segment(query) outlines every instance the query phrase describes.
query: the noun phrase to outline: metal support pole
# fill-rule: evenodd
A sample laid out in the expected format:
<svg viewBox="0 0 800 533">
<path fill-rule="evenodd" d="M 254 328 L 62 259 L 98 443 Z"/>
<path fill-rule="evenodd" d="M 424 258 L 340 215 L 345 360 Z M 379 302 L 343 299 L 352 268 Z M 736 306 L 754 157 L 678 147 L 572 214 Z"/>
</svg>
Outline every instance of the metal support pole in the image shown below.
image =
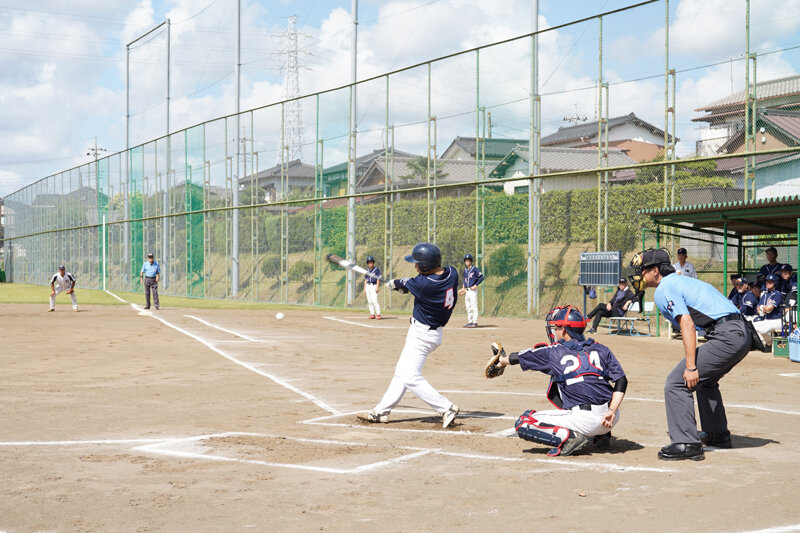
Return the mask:
<svg viewBox="0 0 800 533">
<path fill-rule="evenodd" d="M 540 205 L 541 179 L 534 176 L 539 175 L 541 127 L 541 98 L 538 92 L 538 23 L 539 1 L 534 0 L 532 13 L 531 66 L 531 89 L 529 152 L 528 221 L 527 306 L 528 313 L 538 312 L 539 300 L 539 271 L 540 249 Z"/>
<path fill-rule="evenodd" d="M 351 79 L 349 108 L 350 120 L 348 152 L 348 193 L 347 226 L 347 238 L 346 255 L 349 260 L 356 262 L 356 241 L 355 237 L 356 211 L 355 198 L 357 175 L 356 161 L 357 107 L 357 90 L 356 86 L 357 72 L 357 40 L 358 18 L 358 0 L 351 0 L 352 20 L 351 65 Z M 346 306 L 352 306 L 355 299 L 355 278 L 353 270 L 347 270 L 346 277 Z"/>
<path fill-rule="evenodd" d="M 106 219 L 106 215 L 103 215 L 102 220 L 102 287 L 105 292 L 106 289 L 107 255 L 107 246 Z"/>
<path fill-rule="evenodd" d="M 123 218 L 128 221 L 129 217 L 129 195 L 128 186 L 130 178 L 130 43 L 126 47 L 126 72 L 125 76 L 126 108 L 125 145 L 125 182 L 123 186 Z M 129 280 L 130 274 L 129 261 L 130 261 L 129 238 L 129 223 L 125 222 L 123 226 L 123 268 L 126 273 L 124 279 Z M 129 288 L 127 280 L 124 287 Z"/>
<path fill-rule="evenodd" d="M 598 168 L 602 167 L 603 159 L 603 154 L 602 145 L 604 116 L 603 101 L 603 18 L 599 16 L 598 65 L 598 84 L 597 103 L 596 108 L 598 120 L 597 133 L 597 154 Z M 602 240 L 604 224 L 603 217 L 603 173 L 598 171 L 597 176 L 597 237 L 596 250 L 604 249 Z"/>
<path fill-rule="evenodd" d="M 723 234 L 724 232 L 723 241 L 723 294 L 726 295 L 728 294 L 728 278 L 729 280 L 728 271 L 728 222 L 726 218 L 723 222 Z"/>
<path fill-rule="evenodd" d="M 314 291 L 314 305 L 321 305 L 321 284 L 323 265 L 322 266 L 321 217 L 321 203 L 320 198 L 324 196 L 322 178 L 322 157 L 321 159 L 322 142 L 319 137 L 320 114 L 319 103 L 319 93 L 315 98 L 315 154 L 314 209 Z"/>
<path fill-rule="evenodd" d="M 660 337 L 660 321 L 661 319 L 660 312 L 656 306 L 656 337 Z M 656 225 L 655 237 L 656 241 L 656 249 L 659 249 L 661 247 L 660 242 L 660 225 Z"/>
<path fill-rule="evenodd" d="M 166 74 L 167 78 L 166 87 L 166 135 L 168 151 L 167 152 L 167 161 L 169 161 L 169 149 L 170 143 L 169 139 L 170 131 L 170 108 L 171 86 L 171 25 L 169 17 L 166 21 L 167 25 L 166 64 Z M 162 251 L 160 260 L 162 265 L 166 265 L 168 260 L 169 250 L 168 241 L 168 220 L 166 216 L 169 212 L 168 207 L 168 190 L 165 186 L 163 193 L 162 232 Z M 166 274 L 168 269 L 162 269 L 160 282 L 165 290 L 168 288 L 169 278 Z"/>
<path fill-rule="evenodd" d="M 235 69 L 236 73 L 236 87 L 235 110 L 236 116 L 235 125 L 236 137 L 235 141 L 236 149 L 236 155 L 233 174 L 232 187 L 232 204 L 233 208 L 232 219 L 231 274 L 231 296 L 236 297 L 239 291 L 239 208 L 239 188 L 240 166 L 240 104 L 241 82 L 241 0 L 237 0 L 236 47 Z"/>
</svg>

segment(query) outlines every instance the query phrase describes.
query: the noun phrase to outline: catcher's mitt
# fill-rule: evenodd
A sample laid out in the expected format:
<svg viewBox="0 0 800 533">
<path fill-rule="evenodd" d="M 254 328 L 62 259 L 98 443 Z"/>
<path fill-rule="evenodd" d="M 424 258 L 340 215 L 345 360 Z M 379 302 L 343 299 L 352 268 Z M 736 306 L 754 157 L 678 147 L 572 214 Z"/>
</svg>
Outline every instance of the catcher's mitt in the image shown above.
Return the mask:
<svg viewBox="0 0 800 533">
<path fill-rule="evenodd" d="M 503 375 L 505 368 L 498 365 L 500 357 L 506 355 L 504 350 L 499 342 L 496 343 L 493 343 L 491 348 L 493 355 L 487 363 L 484 370 L 484 374 L 487 379 L 491 379 Z"/>
</svg>

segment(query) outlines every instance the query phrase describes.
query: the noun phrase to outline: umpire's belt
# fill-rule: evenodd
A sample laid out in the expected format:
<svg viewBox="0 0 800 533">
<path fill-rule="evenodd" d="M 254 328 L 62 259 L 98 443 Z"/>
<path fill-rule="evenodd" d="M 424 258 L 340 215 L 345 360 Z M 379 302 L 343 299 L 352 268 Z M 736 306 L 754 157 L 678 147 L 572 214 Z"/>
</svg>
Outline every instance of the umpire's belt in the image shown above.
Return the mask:
<svg viewBox="0 0 800 533">
<path fill-rule="evenodd" d="M 150 279 L 155 279 L 155 276 L 145 276 L 145 278 Z"/>
<path fill-rule="evenodd" d="M 741 320 L 743 316 L 739 313 L 734 313 L 721 317 L 718 319 L 707 328 L 704 329 L 711 330 L 715 329 L 719 325 L 728 321 Z"/>
<path fill-rule="evenodd" d="M 421 322 L 411 317 L 410 320 L 410 324 L 414 325 L 418 324 L 419 325 L 424 326 L 429 328 L 429 330 L 434 331 L 438 329 L 438 328 Z"/>
</svg>

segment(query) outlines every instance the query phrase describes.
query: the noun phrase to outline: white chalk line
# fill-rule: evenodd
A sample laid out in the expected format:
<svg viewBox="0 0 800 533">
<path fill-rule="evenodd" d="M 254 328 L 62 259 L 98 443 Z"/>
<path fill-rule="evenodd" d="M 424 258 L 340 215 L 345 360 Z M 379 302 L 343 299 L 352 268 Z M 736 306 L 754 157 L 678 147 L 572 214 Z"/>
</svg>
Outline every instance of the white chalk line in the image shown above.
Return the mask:
<svg viewBox="0 0 800 533">
<path fill-rule="evenodd" d="M 184 316 L 195 320 L 200 322 L 205 325 L 236 336 L 248 341 L 253 342 L 260 342 L 260 341 L 249 336 L 211 323 L 201 318 L 191 315 L 184 315 Z"/>
<path fill-rule="evenodd" d="M 388 326 L 380 326 L 369 324 L 364 324 L 334 317 L 326 316 L 322 318 L 343 323 L 371 329 L 406 329 L 402 327 Z"/>
<path fill-rule="evenodd" d="M 776 526 L 763 529 L 743 531 L 739 533 L 787 533 L 800 531 L 800 524 L 793 524 L 795 525 L 780 526 Z"/>
<path fill-rule="evenodd" d="M 81 440 L 43 441 L 8 441 L 0 442 L 0 447 L 24 447 L 47 446 L 72 446 L 95 445 L 141 444 L 150 444 L 161 443 L 179 440 L 179 438 L 169 437 L 163 438 L 147 438 L 125 439 L 103 439 Z"/>
<path fill-rule="evenodd" d="M 785 377 L 800 378 L 800 373 L 782 373 L 778 376 Z"/>
<path fill-rule="evenodd" d="M 240 360 L 223 351 L 204 339 L 168 322 L 160 316 L 154 315 L 149 315 L 153 318 L 183 334 L 194 339 L 230 361 L 266 378 L 281 386 L 306 398 L 322 409 L 333 414 L 337 414 L 341 412 L 334 408 L 315 395 L 308 393 L 273 375 L 265 372 L 251 364 Z M 109 291 L 105 291 L 130 305 L 135 310 L 139 311 L 141 307 L 121 299 Z"/>
<path fill-rule="evenodd" d="M 441 390 L 441 394 L 464 394 L 487 395 L 508 395 L 538 397 L 544 397 L 544 394 L 519 392 L 493 391 Z M 798 416 L 800 416 L 800 411 L 794 411 L 770 408 L 757 405 L 743 404 L 734 404 L 725 402 L 725 407 L 746 409 Z M 626 396 L 624 401 L 635 401 L 657 403 L 664 403 L 664 400 L 660 399 L 632 397 Z"/>
</svg>

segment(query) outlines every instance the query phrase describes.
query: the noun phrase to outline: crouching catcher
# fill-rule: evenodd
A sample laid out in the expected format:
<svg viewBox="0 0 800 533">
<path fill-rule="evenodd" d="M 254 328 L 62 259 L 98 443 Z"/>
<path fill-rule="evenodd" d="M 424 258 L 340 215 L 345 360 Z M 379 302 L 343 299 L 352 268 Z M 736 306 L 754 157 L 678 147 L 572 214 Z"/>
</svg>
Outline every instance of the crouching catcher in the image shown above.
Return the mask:
<svg viewBox="0 0 800 533">
<path fill-rule="evenodd" d="M 599 450 L 610 449 L 611 430 L 619 420 L 619 411 L 627 386 L 627 379 L 621 365 L 608 347 L 583 337 L 587 321 L 575 306 L 553 308 L 547 316 L 546 329 L 551 344 L 540 344 L 531 349 L 507 354 L 497 342 L 492 346 L 493 354 L 485 369 L 485 376 L 492 378 L 500 375 L 506 366 L 519 364 L 522 370 L 536 370 L 551 376 L 546 397 L 559 409 L 542 411 L 528 410 L 519 417 L 515 425 L 518 436 L 522 439 L 552 447 L 547 453 L 551 457 L 573 454 L 585 446 L 592 437 Z"/>
</svg>

